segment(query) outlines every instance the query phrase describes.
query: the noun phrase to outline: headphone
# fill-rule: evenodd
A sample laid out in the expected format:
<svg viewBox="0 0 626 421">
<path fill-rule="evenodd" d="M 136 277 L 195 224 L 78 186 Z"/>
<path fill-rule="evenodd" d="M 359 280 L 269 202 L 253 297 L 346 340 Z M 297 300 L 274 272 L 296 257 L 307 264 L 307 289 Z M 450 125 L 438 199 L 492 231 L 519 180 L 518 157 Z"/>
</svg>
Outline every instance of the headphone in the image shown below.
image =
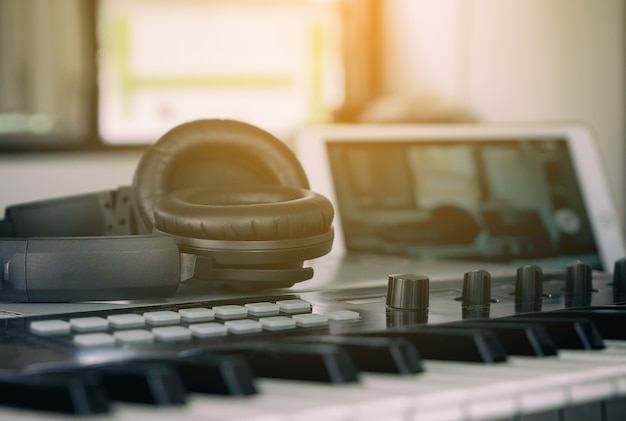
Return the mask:
<svg viewBox="0 0 626 421">
<path fill-rule="evenodd" d="M 45 200 L 6 207 L 4 220 L 0 221 L 0 301 L 41 302 L 61 302 L 93 300 L 148 299 L 171 296 L 177 291 L 180 281 L 205 283 L 228 289 L 249 291 L 270 288 L 285 288 L 313 277 L 313 268 L 303 266 L 305 261 L 327 254 L 332 247 L 334 210 L 330 200 L 310 190 L 306 175 L 291 148 L 264 130 L 242 122 L 231 120 L 207 119 L 182 124 L 170 130 L 142 154 L 131 185 L 108 191 Z"/>
</svg>

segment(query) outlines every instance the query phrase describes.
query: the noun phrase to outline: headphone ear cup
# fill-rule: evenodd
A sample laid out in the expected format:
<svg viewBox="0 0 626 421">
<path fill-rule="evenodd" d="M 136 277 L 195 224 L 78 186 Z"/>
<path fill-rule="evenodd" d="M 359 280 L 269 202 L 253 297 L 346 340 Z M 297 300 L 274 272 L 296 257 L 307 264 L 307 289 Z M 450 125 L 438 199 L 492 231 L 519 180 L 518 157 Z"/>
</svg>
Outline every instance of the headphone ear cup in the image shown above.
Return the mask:
<svg viewBox="0 0 626 421">
<path fill-rule="evenodd" d="M 266 131 L 248 124 L 231 120 L 208 119 L 189 122 L 173 128 L 165 134 L 143 154 L 136 169 L 133 182 L 135 201 L 139 215 L 148 231 L 153 229 L 155 204 L 164 196 L 170 192 L 191 187 L 200 187 L 216 185 L 279 185 L 305 189 L 309 188 L 308 180 L 302 167 L 292 151 L 282 142 Z"/>
<path fill-rule="evenodd" d="M 323 196 L 308 190 L 282 186 L 216 186 L 192 188 L 174 191 L 162 197 L 155 207 L 155 230 L 175 236 L 222 241 L 275 241 L 296 239 L 322 235 L 330 230 L 334 214 L 334 210 L 330 201 Z"/>
<path fill-rule="evenodd" d="M 135 200 L 139 214 L 148 230 L 174 236 L 181 252 L 195 256 L 194 278 L 238 289 L 256 289 L 272 287 L 287 287 L 312 277 L 312 268 L 303 268 L 304 261 L 324 255 L 330 251 L 334 236 L 332 226 L 334 211 L 329 199 L 310 191 L 306 175 L 295 155 L 284 143 L 259 128 L 233 120 L 199 120 L 175 127 L 158 140 L 141 158 L 134 177 Z"/>
</svg>

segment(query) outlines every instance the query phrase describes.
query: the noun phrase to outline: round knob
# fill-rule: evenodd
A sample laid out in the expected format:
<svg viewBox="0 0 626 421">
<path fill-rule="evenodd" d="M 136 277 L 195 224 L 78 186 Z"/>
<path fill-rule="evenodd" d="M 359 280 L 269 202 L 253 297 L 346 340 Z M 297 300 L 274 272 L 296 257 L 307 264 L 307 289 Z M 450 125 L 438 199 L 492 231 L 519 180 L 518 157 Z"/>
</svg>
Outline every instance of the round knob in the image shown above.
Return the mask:
<svg viewBox="0 0 626 421">
<path fill-rule="evenodd" d="M 565 295 L 566 307 L 589 306 L 591 302 L 592 288 L 592 271 L 591 266 L 580 261 L 576 261 L 567 266 L 566 274 Z"/>
<path fill-rule="evenodd" d="M 462 296 L 462 302 L 464 306 L 486 306 L 490 305 L 491 299 L 491 278 L 490 273 L 484 270 L 476 270 L 465 273 Z"/>
<path fill-rule="evenodd" d="M 531 312 L 540 311 L 542 302 L 543 292 L 543 271 L 539 266 L 533 265 L 528 265 L 518 268 L 516 275 L 515 296 L 516 312 Z"/>
<path fill-rule="evenodd" d="M 626 258 L 621 258 L 615 262 L 614 266 L 613 277 L 613 293 L 614 303 L 620 303 L 626 301 Z"/>
<path fill-rule="evenodd" d="M 429 305 L 429 279 L 427 276 L 411 274 L 398 274 L 396 275 L 390 275 L 388 279 L 388 284 L 386 304 L 390 308 L 406 310 L 418 310 L 427 309 Z"/>
<path fill-rule="evenodd" d="M 489 317 L 491 300 L 491 277 L 490 273 L 484 270 L 476 270 L 465 273 L 464 278 L 462 297 L 462 319 L 481 319 Z"/>
</svg>

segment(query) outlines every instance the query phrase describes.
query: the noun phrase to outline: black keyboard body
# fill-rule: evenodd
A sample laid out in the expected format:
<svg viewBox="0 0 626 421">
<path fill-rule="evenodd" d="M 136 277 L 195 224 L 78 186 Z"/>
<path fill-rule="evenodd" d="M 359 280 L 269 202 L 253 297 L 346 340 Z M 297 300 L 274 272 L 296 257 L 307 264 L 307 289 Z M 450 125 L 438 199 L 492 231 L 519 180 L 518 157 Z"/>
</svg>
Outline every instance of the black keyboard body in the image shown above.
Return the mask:
<svg viewBox="0 0 626 421">
<path fill-rule="evenodd" d="M 395 264 L 380 267 L 387 260 L 362 257 L 351 264 L 361 268 L 357 275 L 342 282 L 342 271 L 334 273 L 332 282 L 294 290 L 276 290 L 260 293 L 203 291 L 201 287 L 188 285 L 176 299 L 157 302 L 97 303 L 81 305 L 80 311 L 68 304 L 66 313 L 58 306 L 39 314 L 17 315 L 0 320 L 0 404 L 10 407 L 69 413 L 90 414 L 110 411 L 110 401 L 118 400 L 114 393 L 125 388 L 142 389 L 131 382 L 145 383 L 155 371 L 171 390 L 160 397 L 151 392 L 133 394 L 130 400 L 143 403 L 182 404 L 186 390 L 231 395 L 255 395 L 254 379 L 262 377 L 341 383 L 357 382 L 361 370 L 416 374 L 422 371 L 421 359 L 496 364 L 512 355 L 550 355 L 558 353 L 559 348 L 602 349 L 604 340 L 625 340 L 626 329 L 615 324 L 626 319 L 626 309 L 614 296 L 614 277 L 609 273 L 593 272 L 591 288 L 582 301 L 568 301 L 568 273 L 560 271 L 544 271 L 541 281 L 543 292 L 539 301 L 526 306 L 515 299 L 517 267 L 497 266 L 490 278 L 490 299 L 487 304 L 469 310 L 463 303 L 463 273 L 431 281 L 427 309 L 412 310 L 391 308 L 387 305 L 388 281 L 375 273 L 405 271 L 407 267 Z M 193 384 L 193 370 L 216 370 L 215 385 Z M 571 326 L 575 329 L 589 330 L 580 343 L 568 343 L 572 338 L 558 337 Z M 87 397 L 76 398 L 66 386 L 78 377 Z M 535 324 L 533 318 L 547 323 L 540 331 L 528 332 Z M 360 282 L 369 265 L 377 268 L 366 282 Z M 610 410 L 615 411 L 624 408 L 626 398 L 622 397 Z M 489 273 L 491 266 L 469 263 L 465 267 L 486 268 Z M 570 319 L 581 325 L 555 325 Z M 565 419 L 562 410 L 555 419 L 577 420 L 576 416 Z M 532 343 L 528 352 L 520 342 Z M 225 376 L 223 370 L 231 370 L 235 375 Z M 204 310 L 205 318 L 193 319 Z M 172 372 L 162 370 L 169 366 L 176 367 Z M 130 367 L 141 373 L 133 377 Z M 202 325 L 197 329 L 189 331 L 192 325 Z M 297 369 L 310 366 L 309 372 Z M 130 398 L 122 393 L 119 400 Z"/>
</svg>

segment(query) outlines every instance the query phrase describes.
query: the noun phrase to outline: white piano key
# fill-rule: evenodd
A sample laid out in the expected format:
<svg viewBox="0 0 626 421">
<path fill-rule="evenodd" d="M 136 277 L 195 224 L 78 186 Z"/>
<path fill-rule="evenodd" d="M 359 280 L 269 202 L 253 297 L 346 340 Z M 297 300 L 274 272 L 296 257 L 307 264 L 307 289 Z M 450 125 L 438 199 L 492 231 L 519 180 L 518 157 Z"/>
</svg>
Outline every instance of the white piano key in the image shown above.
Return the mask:
<svg viewBox="0 0 626 421">
<path fill-rule="evenodd" d="M 456 414 L 454 419 L 470 419 L 471 413 L 480 414 L 479 418 L 505 418 L 514 415 L 516 408 L 514 397 L 501 388 L 490 387 L 494 380 L 486 378 L 481 378 L 471 381 L 468 377 L 451 373 L 439 373 L 428 372 L 417 375 L 400 377 L 380 374 L 365 374 L 362 379 L 374 393 L 395 393 L 409 396 L 411 403 L 410 414 L 413 419 L 425 419 L 425 414 L 441 412 L 450 415 Z M 478 388 L 485 393 L 482 399 L 474 393 Z"/>
<path fill-rule="evenodd" d="M 253 421 L 282 421 L 282 416 L 274 409 L 270 411 L 261 407 L 249 404 L 249 398 L 240 398 L 216 397 L 200 395 L 192 395 L 184 406 L 166 407 L 161 407 L 142 405 L 122 404 L 116 405 L 111 415 L 101 421 L 189 421 L 213 419 L 236 421 L 248 420 Z"/>
<path fill-rule="evenodd" d="M 284 394 L 268 385 L 275 381 L 262 379 L 257 385 L 260 393 L 252 396 L 231 399 L 215 395 L 194 395 L 193 399 L 188 405 L 188 413 L 201 419 L 205 419 L 212 416 L 218 419 L 226 419 L 230 421 L 242 421 L 252 419 L 259 421 L 317 421 L 321 420 L 328 421 L 351 421 L 350 409 L 344 402 L 322 402 L 314 399 L 305 393 L 309 390 L 302 382 L 282 381 L 276 383 L 282 383 L 289 394 Z M 326 386 L 332 390 L 332 386 Z M 233 406 L 237 408 L 235 412 Z"/>
<path fill-rule="evenodd" d="M 453 363 L 427 362 L 427 369 L 432 373 L 456 373 L 468 378 L 482 377 L 493 381 L 492 385 L 487 387 L 481 382 L 479 387 L 471 389 L 478 399 L 482 399 L 481 394 L 499 393 L 506 391 L 517 397 L 518 410 L 524 412 L 531 410 L 527 405 L 535 405 L 548 397 L 548 393 L 554 394 L 555 400 L 559 395 L 565 397 L 565 402 L 553 402 L 559 407 L 604 399 L 619 395 L 619 383 L 624 376 L 626 366 L 620 365 L 608 366 L 594 363 L 588 364 L 578 361 L 572 361 L 562 360 L 557 357 L 541 358 L 523 358 L 513 357 L 508 363 L 485 367 L 477 367 L 469 365 L 461 365 Z M 461 377 L 457 382 L 461 383 L 465 380 Z M 539 395 L 541 391 L 546 391 L 546 395 Z M 517 387 L 518 392 L 513 393 Z M 535 395 L 529 395 L 529 391 Z"/>
<path fill-rule="evenodd" d="M 428 407 L 449 405 L 452 400 L 444 395 L 438 396 L 424 396 L 418 387 L 434 388 L 434 386 L 451 390 L 459 390 L 463 392 L 455 404 L 460 405 L 466 419 L 479 419 L 503 417 L 510 417 L 520 412 L 525 413 L 535 412 L 550 407 L 558 406 L 564 403 L 564 394 L 552 394 L 544 398 L 539 402 L 525 392 L 534 390 L 528 385 L 536 382 L 533 373 L 528 372 L 524 373 L 501 366 L 488 366 L 472 364 L 432 362 L 426 361 L 427 373 L 417 376 L 422 384 L 408 385 L 403 382 L 398 382 L 388 376 L 381 386 L 385 388 L 394 388 L 399 387 L 407 391 L 413 390 L 417 395 L 417 399 L 424 399 L 418 410 Z"/>
<path fill-rule="evenodd" d="M 279 396 L 285 401 L 304 396 L 308 401 L 305 407 L 285 410 L 285 420 L 307 420 L 316 421 L 320 419 L 325 419 L 329 416 L 352 421 L 371 420 L 378 420 L 383 419 L 391 421 L 401 421 L 405 419 L 410 403 L 406 395 L 374 394 L 361 384 L 335 385 L 330 385 L 322 383 L 306 382 L 295 382 L 270 379 L 263 379 L 259 384 L 260 391 L 265 395 Z M 320 417 L 319 407 L 326 405 L 333 409 L 334 413 Z"/>
</svg>

